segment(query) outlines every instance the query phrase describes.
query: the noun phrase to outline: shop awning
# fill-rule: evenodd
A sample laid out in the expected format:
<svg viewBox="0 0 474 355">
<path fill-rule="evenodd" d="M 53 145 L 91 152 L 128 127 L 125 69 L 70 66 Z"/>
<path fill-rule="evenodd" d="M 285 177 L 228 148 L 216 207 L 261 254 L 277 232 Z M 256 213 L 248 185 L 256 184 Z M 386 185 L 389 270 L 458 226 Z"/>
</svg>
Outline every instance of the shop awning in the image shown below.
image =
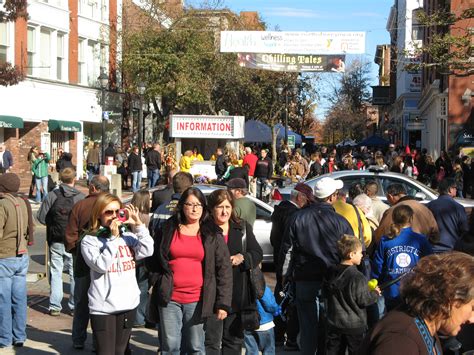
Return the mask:
<svg viewBox="0 0 474 355">
<path fill-rule="evenodd" d="M 53 120 L 49 120 L 48 123 L 48 128 L 50 132 L 53 131 L 78 132 L 81 132 L 81 125 L 79 122 L 69 121 Z"/>
<path fill-rule="evenodd" d="M 0 128 L 24 128 L 24 123 L 22 118 L 15 116 L 0 115 Z"/>
</svg>

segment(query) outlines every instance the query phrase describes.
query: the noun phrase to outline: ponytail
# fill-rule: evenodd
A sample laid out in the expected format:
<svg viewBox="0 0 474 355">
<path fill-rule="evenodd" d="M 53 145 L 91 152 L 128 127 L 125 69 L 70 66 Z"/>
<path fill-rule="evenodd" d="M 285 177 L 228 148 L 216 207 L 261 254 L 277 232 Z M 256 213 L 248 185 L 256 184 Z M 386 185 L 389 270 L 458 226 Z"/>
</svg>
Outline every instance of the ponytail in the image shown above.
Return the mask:
<svg viewBox="0 0 474 355">
<path fill-rule="evenodd" d="M 389 231 L 387 237 L 388 235 L 389 239 L 393 239 L 394 238 L 400 234 L 400 229 L 401 231 L 400 225 L 393 223 L 392 223 L 389 228 Z"/>
<path fill-rule="evenodd" d="M 395 207 L 393 211 L 392 216 L 393 223 L 390 225 L 389 229 L 388 238 L 392 239 L 399 235 L 402 228 L 403 227 L 411 224 L 413 217 L 413 210 L 410 206 L 406 205 L 401 205 L 396 207 Z"/>
</svg>

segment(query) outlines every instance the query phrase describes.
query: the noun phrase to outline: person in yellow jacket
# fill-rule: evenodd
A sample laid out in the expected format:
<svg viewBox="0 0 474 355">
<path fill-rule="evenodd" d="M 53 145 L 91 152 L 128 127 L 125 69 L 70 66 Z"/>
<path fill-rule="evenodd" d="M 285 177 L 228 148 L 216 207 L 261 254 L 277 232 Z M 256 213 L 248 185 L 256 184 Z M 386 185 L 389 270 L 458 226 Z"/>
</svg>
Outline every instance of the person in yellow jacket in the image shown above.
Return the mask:
<svg viewBox="0 0 474 355">
<path fill-rule="evenodd" d="M 341 189 L 338 193 L 338 197 L 336 202 L 334 202 L 333 206 L 336 212 L 337 213 L 342 216 L 348 221 L 352 228 L 355 236 L 363 240 L 366 248 L 369 246 L 372 240 L 372 232 L 368 221 L 364 213 L 360 208 L 346 202 L 347 190 Z M 362 231 L 358 230 L 360 225 L 362 227 Z"/>
<path fill-rule="evenodd" d="M 192 158 L 193 161 L 202 161 L 204 160 L 203 156 L 199 153 L 198 148 L 196 145 L 193 149 L 191 158 Z"/>
<path fill-rule="evenodd" d="M 186 150 L 188 151 L 185 151 L 179 162 L 180 171 L 187 172 L 191 171 L 190 170 L 192 161 L 193 161 L 192 156 L 193 154 L 191 150 Z"/>
</svg>

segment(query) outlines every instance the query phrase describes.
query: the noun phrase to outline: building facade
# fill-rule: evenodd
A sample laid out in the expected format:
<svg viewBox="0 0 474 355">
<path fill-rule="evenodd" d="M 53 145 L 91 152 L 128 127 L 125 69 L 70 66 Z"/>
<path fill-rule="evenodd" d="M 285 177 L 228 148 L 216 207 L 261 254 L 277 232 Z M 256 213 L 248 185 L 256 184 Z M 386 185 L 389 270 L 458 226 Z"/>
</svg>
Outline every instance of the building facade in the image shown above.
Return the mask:
<svg viewBox="0 0 474 355">
<path fill-rule="evenodd" d="M 51 166 L 55 163 L 60 148 L 73 154 L 73 162 L 78 168 L 78 176 L 82 175 L 85 146 L 92 140 L 100 142 L 102 114 L 101 90 L 97 79 L 102 72 L 106 73 L 109 79 L 104 106 L 110 117 L 106 125 L 107 131 L 112 132 L 121 124 L 120 94 L 117 94 L 120 84 L 120 77 L 117 73 L 117 63 L 121 56 L 117 48 L 117 35 L 120 30 L 121 0 L 30 0 L 28 4 L 28 21 L 19 18 L 16 22 L 0 23 L 0 60 L 6 61 L 18 66 L 27 77 L 15 86 L 0 87 L 0 141 L 13 153 L 14 163 L 13 172 L 17 173 L 25 180 L 31 179 L 30 168 L 27 158 L 31 146 L 37 146 L 51 155 Z M 9 117 L 15 119 L 15 124 L 7 123 Z"/>
<path fill-rule="evenodd" d="M 420 116 L 420 112 L 418 108 L 421 94 L 421 72 L 418 70 L 408 70 L 407 65 L 418 62 L 421 59 L 414 56 L 414 49 L 422 45 L 422 37 L 423 33 L 417 19 L 417 12 L 422 10 L 423 4 L 423 0 L 395 0 L 394 6 L 391 9 L 387 25 L 387 29 L 390 33 L 391 38 L 392 56 L 392 76 L 390 82 L 392 87 L 391 92 L 392 104 L 388 114 L 393 125 L 399 128 L 399 134 L 396 143 L 402 145 L 407 145 L 413 148 L 419 149 L 423 146 L 422 133 L 425 128 L 425 124 Z"/>
</svg>

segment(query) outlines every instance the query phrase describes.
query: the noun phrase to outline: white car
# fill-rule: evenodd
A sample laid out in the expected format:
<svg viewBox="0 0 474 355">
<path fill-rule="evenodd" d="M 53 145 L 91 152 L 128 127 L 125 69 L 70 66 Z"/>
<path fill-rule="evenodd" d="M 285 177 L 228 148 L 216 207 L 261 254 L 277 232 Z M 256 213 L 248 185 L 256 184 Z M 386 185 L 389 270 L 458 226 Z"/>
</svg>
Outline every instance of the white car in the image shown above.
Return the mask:
<svg viewBox="0 0 474 355">
<path fill-rule="evenodd" d="M 316 182 L 323 177 L 330 177 L 334 179 L 338 179 L 343 181 L 345 189 L 349 190 L 353 184 L 359 183 L 363 186 L 370 181 L 375 181 L 378 185 L 378 197 L 386 203 L 386 190 L 391 184 L 398 183 L 402 184 L 405 188 L 408 195 L 414 197 L 422 203 L 427 203 L 438 198 L 439 194 L 438 192 L 420 182 L 404 174 L 380 171 L 374 168 L 370 168 L 367 170 L 344 170 L 322 175 L 304 182 L 314 189 Z M 289 199 L 293 184 L 280 189 L 275 190 L 274 195 L 279 193 L 283 200 Z M 474 200 L 470 199 L 466 199 L 456 198 L 456 201 L 468 209 L 474 208 Z"/>
<path fill-rule="evenodd" d="M 247 196 L 256 206 L 256 211 L 257 217 L 253 229 L 256 238 L 263 251 L 263 263 L 273 263 L 273 248 L 270 242 L 270 235 L 272 226 L 271 217 L 273 211 L 273 207 L 262 201 L 249 195 Z M 218 189 L 226 188 L 225 186 L 215 185 L 198 184 L 192 186 L 199 188 L 206 196 Z M 165 186 L 158 186 L 148 190 L 152 196 L 152 192 L 165 188 Z M 126 204 L 131 201 L 131 197 L 122 200 Z"/>
</svg>

